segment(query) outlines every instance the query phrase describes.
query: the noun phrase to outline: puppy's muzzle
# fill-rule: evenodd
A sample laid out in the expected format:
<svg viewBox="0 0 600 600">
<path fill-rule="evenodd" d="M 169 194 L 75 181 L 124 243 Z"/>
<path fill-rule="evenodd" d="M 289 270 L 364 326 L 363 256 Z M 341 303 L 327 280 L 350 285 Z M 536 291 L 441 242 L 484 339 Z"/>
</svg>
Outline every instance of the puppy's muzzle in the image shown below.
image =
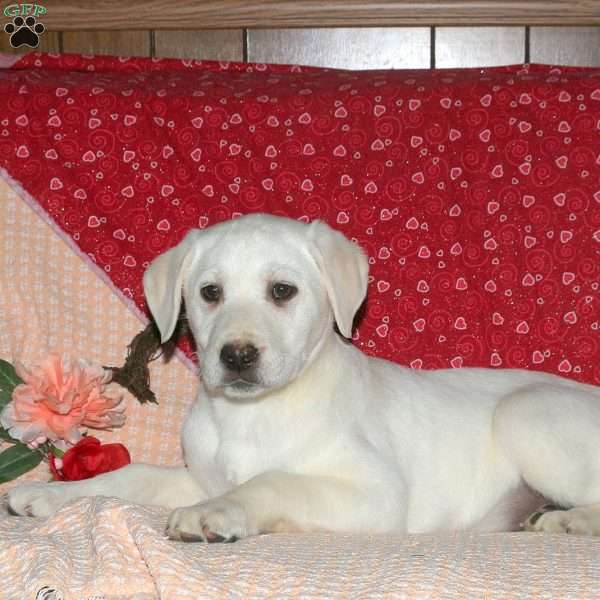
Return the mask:
<svg viewBox="0 0 600 600">
<path fill-rule="evenodd" d="M 223 346 L 220 353 L 220 361 L 227 370 L 236 373 L 240 373 L 256 366 L 260 354 L 258 349 L 252 343 L 228 343 Z"/>
</svg>

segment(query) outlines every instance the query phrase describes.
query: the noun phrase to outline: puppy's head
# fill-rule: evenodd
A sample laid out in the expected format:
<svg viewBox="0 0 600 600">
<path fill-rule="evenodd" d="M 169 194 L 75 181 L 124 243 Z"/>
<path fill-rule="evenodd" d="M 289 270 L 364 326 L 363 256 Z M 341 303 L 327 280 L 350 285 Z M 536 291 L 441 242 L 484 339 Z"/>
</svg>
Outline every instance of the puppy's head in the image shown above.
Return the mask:
<svg viewBox="0 0 600 600">
<path fill-rule="evenodd" d="M 261 214 L 255 214 L 213 226 L 204 230 L 192 230 L 178 245 L 155 259 L 144 274 L 144 288 L 148 304 L 160 331 L 163 342 L 171 337 L 176 324 L 183 294 L 190 326 L 197 344 L 203 382 L 207 390 L 233 399 L 254 398 L 285 385 L 295 378 L 312 359 L 331 330 L 334 318 L 342 335 L 350 338 L 353 318 L 366 293 L 368 264 L 362 249 L 322 222 L 316 221 L 308 225 L 289 219 Z"/>
</svg>

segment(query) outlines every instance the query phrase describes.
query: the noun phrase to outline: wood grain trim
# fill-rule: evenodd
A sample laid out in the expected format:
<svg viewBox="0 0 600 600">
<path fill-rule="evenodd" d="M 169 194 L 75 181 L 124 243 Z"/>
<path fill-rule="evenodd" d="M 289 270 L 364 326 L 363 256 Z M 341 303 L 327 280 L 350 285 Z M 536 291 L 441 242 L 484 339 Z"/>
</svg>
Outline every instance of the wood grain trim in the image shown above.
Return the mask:
<svg viewBox="0 0 600 600">
<path fill-rule="evenodd" d="M 50 31 L 121 30 L 169 30 L 253 28 L 392 26 L 555 25 L 600 25 L 600 0 L 513 0 L 505 1 L 465 0 L 461 1 L 447 0 L 425 1 L 389 0 L 370 1 L 356 0 L 176 0 L 95 0 L 40 0 L 48 12 L 40 19 Z M 16 2 L 1 0 L 1 9 Z"/>
</svg>

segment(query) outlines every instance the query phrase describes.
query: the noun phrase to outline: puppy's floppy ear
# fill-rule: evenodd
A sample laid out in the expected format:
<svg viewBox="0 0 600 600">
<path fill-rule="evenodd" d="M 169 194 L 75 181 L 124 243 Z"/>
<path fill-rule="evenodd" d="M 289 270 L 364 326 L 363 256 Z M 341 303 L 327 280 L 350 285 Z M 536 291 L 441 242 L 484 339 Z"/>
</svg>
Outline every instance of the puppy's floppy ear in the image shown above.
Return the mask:
<svg viewBox="0 0 600 600">
<path fill-rule="evenodd" d="M 166 342 L 172 335 L 178 319 L 181 303 L 183 281 L 193 247 L 202 233 L 200 230 L 191 230 L 180 243 L 154 259 L 145 272 L 143 278 L 144 291 L 148 305 L 160 332 L 162 343 Z"/>
<path fill-rule="evenodd" d="M 309 238 L 312 243 L 311 252 L 321 273 L 337 325 L 343 336 L 350 338 L 352 334 L 352 324 L 355 315 L 365 297 L 367 289 L 368 263 L 367 258 L 362 248 L 348 240 L 343 234 L 329 227 L 326 223 L 316 220 L 309 225 L 308 234 Z"/>
</svg>

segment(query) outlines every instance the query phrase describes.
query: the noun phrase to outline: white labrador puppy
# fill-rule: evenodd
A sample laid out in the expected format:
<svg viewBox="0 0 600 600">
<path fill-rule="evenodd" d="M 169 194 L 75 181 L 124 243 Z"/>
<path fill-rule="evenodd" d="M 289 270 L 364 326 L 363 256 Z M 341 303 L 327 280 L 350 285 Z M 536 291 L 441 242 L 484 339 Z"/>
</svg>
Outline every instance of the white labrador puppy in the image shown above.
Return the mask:
<svg viewBox="0 0 600 600">
<path fill-rule="evenodd" d="M 145 294 L 164 341 L 170 338 L 175 327 L 183 294 L 191 329 L 197 343 L 202 375 L 202 388 L 183 426 L 182 441 L 186 467 L 173 468 L 136 464 L 86 481 L 20 485 L 9 494 L 10 508 L 19 515 L 47 516 L 71 499 L 92 495 L 116 495 L 127 500 L 173 508 L 166 530 L 171 539 L 228 541 L 265 532 L 324 530 L 354 532 L 433 532 L 466 528 L 491 531 L 514 529 L 534 509 L 542 496 L 566 509 L 534 514 L 526 523 L 528 529 L 600 534 L 600 389 L 546 374 L 516 370 L 473 369 L 418 371 L 364 355 L 334 331 L 334 320 L 343 336 L 350 338 L 353 318 L 366 295 L 368 263 L 362 249 L 322 222 L 304 223 L 267 215 L 253 215 L 192 232 L 177 246 L 155 259 L 144 276 Z"/>
</svg>

